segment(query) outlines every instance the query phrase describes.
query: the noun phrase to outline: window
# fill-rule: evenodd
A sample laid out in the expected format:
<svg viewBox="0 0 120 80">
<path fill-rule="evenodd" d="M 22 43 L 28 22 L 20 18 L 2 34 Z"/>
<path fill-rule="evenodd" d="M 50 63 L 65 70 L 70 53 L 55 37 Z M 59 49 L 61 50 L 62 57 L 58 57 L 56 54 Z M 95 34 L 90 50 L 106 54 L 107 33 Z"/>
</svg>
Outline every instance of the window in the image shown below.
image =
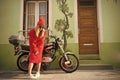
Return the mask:
<svg viewBox="0 0 120 80">
<path fill-rule="evenodd" d="M 24 3 L 24 15 L 23 26 L 23 30 L 27 31 L 33 27 L 35 27 L 39 19 L 39 17 L 43 16 L 45 19 L 45 26 L 47 29 L 48 23 L 48 0 L 25 0 Z M 24 33 L 25 36 L 27 36 L 27 32 L 26 34 Z"/>
<path fill-rule="evenodd" d="M 80 4 L 79 2 L 80 6 L 94 6 L 95 5 L 94 1 L 95 2 L 94 0 L 80 0 Z"/>
</svg>

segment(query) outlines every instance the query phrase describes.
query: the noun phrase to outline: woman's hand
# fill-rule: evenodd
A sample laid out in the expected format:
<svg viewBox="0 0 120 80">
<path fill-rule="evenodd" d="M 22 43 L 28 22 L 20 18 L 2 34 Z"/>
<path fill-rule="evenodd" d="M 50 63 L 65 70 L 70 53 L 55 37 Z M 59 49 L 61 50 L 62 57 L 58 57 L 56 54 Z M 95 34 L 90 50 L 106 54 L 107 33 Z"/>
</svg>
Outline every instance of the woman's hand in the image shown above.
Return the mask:
<svg viewBox="0 0 120 80">
<path fill-rule="evenodd" d="M 38 50 L 35 54 L 37 56 L 39 54 Z"/>
</svg>

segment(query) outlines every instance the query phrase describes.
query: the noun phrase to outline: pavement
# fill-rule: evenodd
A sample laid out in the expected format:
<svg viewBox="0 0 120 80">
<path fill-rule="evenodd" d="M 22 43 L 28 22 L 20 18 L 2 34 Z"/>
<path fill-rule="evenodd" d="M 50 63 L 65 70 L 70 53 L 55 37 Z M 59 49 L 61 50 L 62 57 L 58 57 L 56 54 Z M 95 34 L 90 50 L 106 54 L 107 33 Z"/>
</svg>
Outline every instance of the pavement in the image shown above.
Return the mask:
<svg viewBox="0 0 120 80">
<path fill-rule="evenodd" d="M 41 75 L 39 79 L 36 80 L 120 80 L 120 70 L 112 70 L 114 69 L 108 70 L 80 70 L 80 69 L 72 73 L 66 73 L 61 70 L 49 70 L 42 72 L 41 71 Z M 27 73 L 23 72 L 19 70 L 0 70 L 0 80 L 34 80 L 32 79 L 28 79 L 27 77 Z"/>
</svg>

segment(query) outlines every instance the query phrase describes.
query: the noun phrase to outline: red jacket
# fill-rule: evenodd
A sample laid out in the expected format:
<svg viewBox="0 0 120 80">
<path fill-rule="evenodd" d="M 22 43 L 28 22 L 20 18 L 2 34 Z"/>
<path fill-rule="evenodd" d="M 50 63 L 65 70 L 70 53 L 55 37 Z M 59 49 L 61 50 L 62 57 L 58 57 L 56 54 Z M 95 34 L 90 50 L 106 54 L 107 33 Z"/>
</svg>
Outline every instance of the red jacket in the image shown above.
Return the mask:
<svg viewBox="0 0 120 80">
<path fill-rule="evenodd" d="M 37 37 L 35 33 L 35 28 L 33 28 L 28 32 L 29 38 L 30 49 L 29 62 L 34 63 L 38 63 L 42 62 L 42 54 L 44 46 L 44 42 L 46 34 L 46 32 L 44 32 L 44 36 L 40 37 L 42 36 Z M 35 55 L 36 52 L 40 53 L 37 55 Z"/>
</svg>

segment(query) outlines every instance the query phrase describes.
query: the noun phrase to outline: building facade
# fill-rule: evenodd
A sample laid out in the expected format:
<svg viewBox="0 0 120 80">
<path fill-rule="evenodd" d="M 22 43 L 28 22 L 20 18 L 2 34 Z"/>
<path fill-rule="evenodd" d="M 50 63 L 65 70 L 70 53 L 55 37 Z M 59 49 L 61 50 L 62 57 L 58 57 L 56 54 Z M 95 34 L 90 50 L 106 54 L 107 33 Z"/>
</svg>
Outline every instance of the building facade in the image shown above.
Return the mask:
<svg viewBox="0 0 120 80">
<path fill-rule="evenodd" d="M 73 15 L 69 20 L 69 29 L 73 34 L 73 38 L 69 38 L 67 39 L 68 43 L 67 50 L 69 50 L 75 53 L 78 57 L 81 63 L 82 64 L 87 63 L 88 64 L 92 63 L 103 64 L 110 64 L 114 66 L 112 67 L 119 68 L 120 68 L 120 39 L 119 35 L 120 27 L 120 1 L 118 0 L 67 0 L 68 8 L 69 6 L 69 11 L 73 13 Z M 13 34 L 18 34 L 18 31 L 23 30 L 24 30 L 28 31 L 30 28 L 35 26 L 39 17 L 44 15 L 46 28 L 48 28 L 52 30 L 57 36 L 61 36 L 61 33 L 57 31 L 56 30 L 54 26 L 55 26 L 55 21 L 58 19 L 64 18 L 64 16 L 61 11 L 60 11 L 57 3 L 56 0 L 9 0 L 1 0 L 0 3 L 0 36 L 0 68 L 8 68 L 6 69 L 12 68 L 16 68 L 16 64 L 17 56 L 14 56 L 14 52 L 13 47 L 8 41 L 9 36 Z M 27 37 L 27 33 L 24 33 L 25 37 Z M 52 67 L 56 67 L 58 66 L 54 66 Z M 57 65 L 57 63 L 54 64 Z"/>
</svg>

